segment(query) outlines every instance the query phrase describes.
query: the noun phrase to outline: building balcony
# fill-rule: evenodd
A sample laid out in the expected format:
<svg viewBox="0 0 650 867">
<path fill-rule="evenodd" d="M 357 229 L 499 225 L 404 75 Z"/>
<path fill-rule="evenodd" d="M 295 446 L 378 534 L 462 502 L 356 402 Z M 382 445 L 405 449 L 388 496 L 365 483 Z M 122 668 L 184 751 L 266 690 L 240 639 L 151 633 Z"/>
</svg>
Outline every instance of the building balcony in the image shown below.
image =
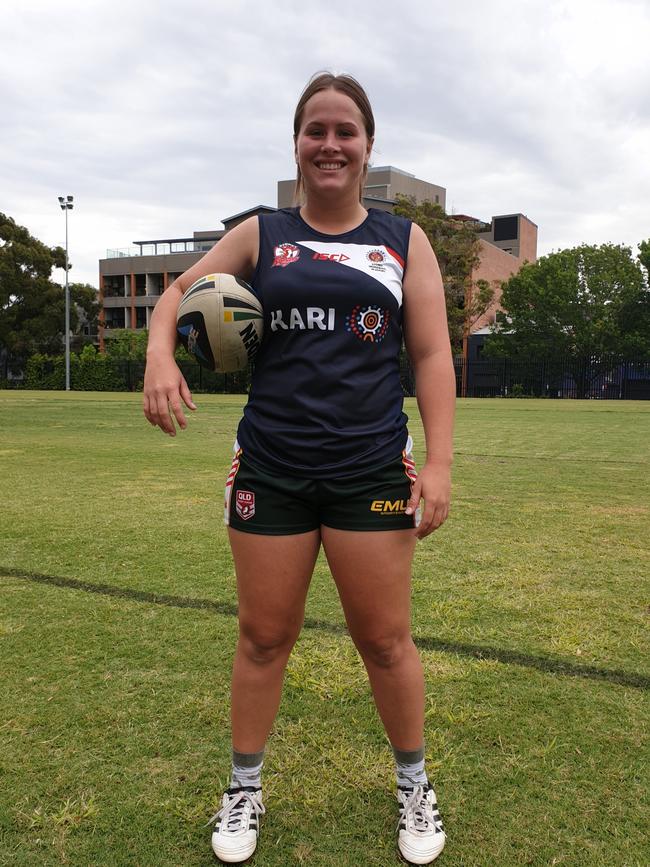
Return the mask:
<svg viewBox="0 0 650 867">
<path fill-rule="evenodd" d="M 129 295 L 127 296 L 114 296 L 104 297 L 103 304 L 104 309 L 131 307 L 154 307 L 160 298 L 160 295 L 146 295 L 134 296 Z"/>
</svg>

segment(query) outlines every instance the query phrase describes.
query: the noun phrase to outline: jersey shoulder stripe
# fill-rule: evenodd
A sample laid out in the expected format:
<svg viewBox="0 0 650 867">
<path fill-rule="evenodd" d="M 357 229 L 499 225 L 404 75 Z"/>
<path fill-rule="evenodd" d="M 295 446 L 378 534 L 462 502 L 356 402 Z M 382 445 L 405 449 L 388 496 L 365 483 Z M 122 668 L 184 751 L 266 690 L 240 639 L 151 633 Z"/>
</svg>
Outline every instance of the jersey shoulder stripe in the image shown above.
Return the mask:
<svg viewBox="0 0 650 867">
<path fill-rule="evenodd" d="M 366 244 L 344 243 L 337 241 L 296 240 L 296 244 L 312 251 L 316 254 L 313 258 L 321 258 L 335 263 L 343 267 L 357 270 L 376 280 L 388 289 L 397 301 L 398 306 L 402 306 L 402 282 L 404 271 L 404 263 L 400 256 L 387 246 L 383 244 Z"/>
</svg>

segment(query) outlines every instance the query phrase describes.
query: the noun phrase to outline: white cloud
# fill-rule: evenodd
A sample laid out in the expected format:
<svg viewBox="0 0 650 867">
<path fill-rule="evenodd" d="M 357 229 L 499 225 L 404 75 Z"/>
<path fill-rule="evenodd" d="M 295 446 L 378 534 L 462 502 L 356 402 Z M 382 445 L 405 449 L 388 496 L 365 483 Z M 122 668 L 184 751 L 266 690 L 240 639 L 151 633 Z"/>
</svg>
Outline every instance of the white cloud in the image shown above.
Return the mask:
<svg viewBox="0 0 650 867">
<path fill-rule="evenodd" d="M 275 204 L 277 179 L 293 176 L 291 129 L 295 101 L 311 73 L 324 67 L 353 73 L 367 86 L 377 117 L 375 164 L 392 164 L 446 187 L 448 207 L 485 218 L 497 213 L 524 212 L 540 227 L 540 252 L 584 242 L 636 242 L 649 234 L 645 207 L 650 194 L 649 148 L 650 10 L 647 3 L 630 0 L 529 1 L 517 7 L 504 0 L 463 0 L 454 5 L 435 0 L 330 2 L 327 7 L 290 0 L 273 2 L 193 0 L 183 3 L 94 0 L 84 3 L 26 0 L 3 11 L 3 52 L 0 56 L 0 93 L 3 109 L 0 143 L 0 207 L 49 245 L 63 243 L 64 222 L 55 197 L 73 193 L 77 204 L 69 219 L 73 278 L 97 283 L 97 261 L 108 247 L 126 247 L 134 240 L 190 235 L 196 229 L 218 228 L 223 217 L 258 203 Z"/>
</svg>

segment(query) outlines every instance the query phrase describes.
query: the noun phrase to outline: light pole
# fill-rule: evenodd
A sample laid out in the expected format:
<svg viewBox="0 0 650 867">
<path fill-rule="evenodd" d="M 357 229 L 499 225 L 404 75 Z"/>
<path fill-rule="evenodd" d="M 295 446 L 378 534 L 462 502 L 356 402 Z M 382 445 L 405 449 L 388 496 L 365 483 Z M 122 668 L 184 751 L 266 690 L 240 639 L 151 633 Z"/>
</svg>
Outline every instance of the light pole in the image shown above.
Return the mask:
<svg viewBox="0 0 650 867">
<path fill-rule="evenodd" d="M 68 210 L 73 209 L 73 196 L 69 195 L 65 198 L 59 195 L 58 199 L 61 209 L 65 211 L 66 238 L 65 247 L 66 262 L 65 289 L 65 373 L 66 391 L 70 391 L 70 299 L 68 277 Z"/>
</svg>

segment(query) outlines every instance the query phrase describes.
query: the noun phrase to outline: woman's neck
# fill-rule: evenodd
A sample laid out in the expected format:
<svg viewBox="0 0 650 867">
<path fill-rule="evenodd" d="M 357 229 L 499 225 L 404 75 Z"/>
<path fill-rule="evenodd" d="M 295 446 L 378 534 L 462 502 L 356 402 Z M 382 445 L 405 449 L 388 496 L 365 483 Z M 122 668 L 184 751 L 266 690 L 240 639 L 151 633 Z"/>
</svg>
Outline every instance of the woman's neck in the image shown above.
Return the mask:
<svg viewBox="0 0 650 867">
<path fill-rule="evenodd" d="M 300 209 L 300 214 L 302 218 L 308 225 L 317 230 L 329 234 L 341 234 L 355 228 L 365 220 L 367 212 L 358 199 L 351 202 L 315 200 L 311 197 Z"/>
</svg>

